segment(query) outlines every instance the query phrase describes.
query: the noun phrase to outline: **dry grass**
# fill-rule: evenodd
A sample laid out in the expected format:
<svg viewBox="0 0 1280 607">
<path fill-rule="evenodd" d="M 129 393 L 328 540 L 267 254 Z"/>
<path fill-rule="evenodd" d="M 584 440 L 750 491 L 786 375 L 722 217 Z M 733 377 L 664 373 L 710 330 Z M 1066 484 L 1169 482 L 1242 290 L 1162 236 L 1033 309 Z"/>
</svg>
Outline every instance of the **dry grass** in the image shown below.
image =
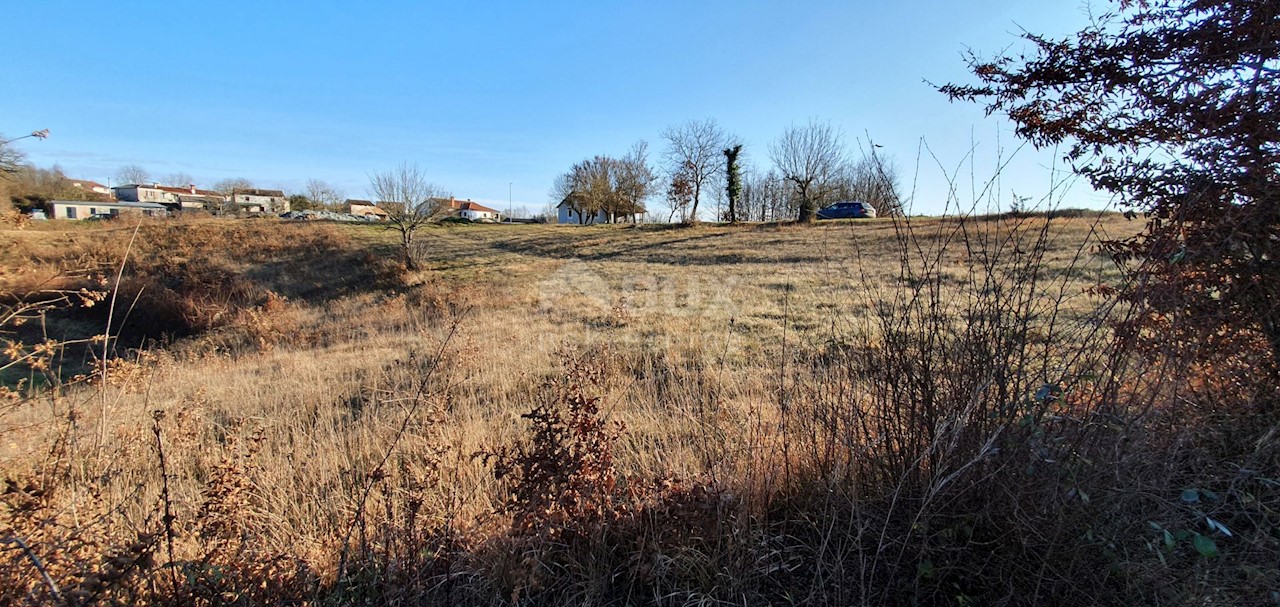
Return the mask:
<svg viewBox="0 0 1280 607">
<path fill-rule="evenodd" d="M 1 593 L 7 601 L 50 596 L 33 563 L 50 571 L 62 594 L 84 601 L 163 600 L 253 604 L 280 601 L 592 604 L 1069 602 L 1192 597 L 1204 590 L 1190 581 L 1166 593 L 1145 586 L 1166 559 L 1183 559 L 1187 576 L 1215 572 L 1179 551 L 1147 551 L 1137 538 L 1161 536 L 1088 521 L 1126 507 L 1151 515 L 1152 505 L 1135 498 L 1105 500 L 1114 485 L 1087 480 L 1084 468 L 1059 468 L 992 505 L 990 477 L 1026 461 L 1023 451 L 1059 452 L 1053 436 L 1080 439 L 1070 458 L 1118 466 L 1115 442 L 1067 425 L 1100 424 L 1101 401 L 1136 389 L 1112 369 L 1102 319 L 1113 312 L 1091 289 L 1120 280 L 1119 270 L 1093 249 L 1099 239 L 1127 235 L 1138 227 L 1116 217 L 887 221 L 833 225 L 664 228 L 521 226 L 431 227 L 418 240 L 421 273 L 396 274 L 391 235 L 374 227 L 215 221 L 142 225 L 131 248 L 129 227 L 61 224 L 0 231 L 0 291 L 16 292 L 99 277 L 108 282 L 129 247 L 120 303 L 136 324 L 112 325 L 130 345 L 129 331 L 183 325 L 185 338 L 142 352 L 119 348 L 104 381 L 75 383 L 15 401 L 0 414 L 0 469 L 6 479 L 0 533 L 22 539 L 33 553 L 5 552 L 0 578 L 21 584 Z M 541 526 L 511 512 L 509 495 L 540 503 L 515 473 L 500 479 L 479 452 L 505 452 L 508 472 L 530 427 L 522 415 L 543 406 L 552 436 L 570 419 L 621 422 L 625 433 L 568 433 L 554 451 L 536 440 L 528 452 L 576 454 L 539 489 L 582 493 L 557 507 L 581 524 Z M 1070 398 L 1042 397 L 1030 430 L 1002 407 L 1071 377 Z M 1219 583 L 1231 597 L 1252 596 L 1276 580 L 1272 565 L 1250 581 Z M 105 317 L 77 312 L 56 317 L 67 332 L 102 333 Z M 1017 374 L 992 370 L 1008 353 L 979 350 L 1017 338 Z M 1007 516 L 1019 535 L 1040 527 L 1052 537 L 1010 539 L 991 517 Z M 1236 488 L 1273 505 L 1275 490 L 1253 479 Z M 1080 549 L 1049 556 L 1008 553 L 1014 546 Z M 991 571 L 1019 559 L 1053 571 Z M 1248 550 L 1273 548 L 1260 523 Z M 1002 448 L 1019 454 L 998 466 L 989 463 Z M 1114 543 L 1074 536 L 1087 530 Z M 938 409 L 910 413 L 926 399 Z M 1009 393 L 982 392 L 999 382 Z"/>
</svg>

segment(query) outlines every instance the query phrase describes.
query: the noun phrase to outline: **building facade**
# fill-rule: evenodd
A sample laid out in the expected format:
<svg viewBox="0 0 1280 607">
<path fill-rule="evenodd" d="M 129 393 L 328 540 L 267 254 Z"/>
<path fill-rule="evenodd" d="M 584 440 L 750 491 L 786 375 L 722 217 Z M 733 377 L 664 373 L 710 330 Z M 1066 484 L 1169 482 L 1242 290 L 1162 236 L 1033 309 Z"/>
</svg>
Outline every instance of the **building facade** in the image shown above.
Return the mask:
<svg viewBox="0 0 1280 607">
<path fill-rule="evenodd" d="M 282 190 L 250 189 L 237 189 L 232 192 L 231 201 L 238 212 L 253 214 L 280 213 L 289 211 L 289 202 Z"/>
<path fill-rule="evenodd" d="M 49 219 L 82 220 L 93 218 L 99 219 L 114 218 L 123 215 L 134 215 L 138 214 L 154 217 L 162 217 L 167 215 L 168 209 L 163 204 L 148 202 L 118 201 L 112 202 L 78 201 L 69 201 L 56 200 L 47 202 L 46 208 Z"/>
</svg>

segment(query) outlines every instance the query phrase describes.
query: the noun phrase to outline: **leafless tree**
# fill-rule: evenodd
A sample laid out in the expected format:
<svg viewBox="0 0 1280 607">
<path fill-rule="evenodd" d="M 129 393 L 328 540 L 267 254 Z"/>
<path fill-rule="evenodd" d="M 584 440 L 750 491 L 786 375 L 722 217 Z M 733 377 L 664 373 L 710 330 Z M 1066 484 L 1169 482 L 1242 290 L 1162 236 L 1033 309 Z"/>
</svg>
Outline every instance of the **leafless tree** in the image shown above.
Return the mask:
<svg viewBox="0 0 1280 607">
<path fill-rule="evenodd" d="M 337 206 L 342 203 L 345 195 L 342 191 L 321 180 L 315 179 L 309 179 L 306 184 L 306 191 L 305 195 L 310 202 L 330 210 L 336 210 Z"/>
<path fill-rule="evenodd" d="M 10 139 L 0 134 L 0 177 L 9 177 L 24 170 L 26 157 L 23 153 L 12 146 L 14 142 L 30 138 L 41 140 L 49 138 L 49 129 L 43 129 L 18 137 Z"/>
<path fill-rule="evenodd" d="M 600 155 L 577 163 L 567 172 L 558 177 L 552 189 L 551 195 L 555 202 L 569 201 L 577 212 L 579 223 L 592 224 L 602 211 L 609 222 L 622 217 L 632 217 L 645 212 L 644 203 L 652 194 L 658 182 L 656 174 L 647 161 L 647 142 L 639 141 L 625 156 L 618 158 Z"/>
<path fill-rule="evenodd" d="M 224 197 L 222 212 L 224 215 L 237 213 L 239 209 L 234 199 L 234 193 L 239 190 L 254 189 L 254 184 L 251 180 L 244 178 L 227 178 L 219 181 L 213 184 L 212 189 L 220 194 Z"/>
<path fill-rule="evenodd" d="M 551 196 L 561 202 L 568 202 L 576 212 L 580 224 L 593 223 L 599 212 L 605 208 L 612 193 L 608 170 L 609 158 L 602 156 L 597 156 L 577 163 L 568 171 L 556 179 Z"/>
<path fill-rule="evenodd" d="M 0 176 L 9 177 L 18 173 L 22 170 L 26 160 L 26 156 L 22 152 L 11 145 L 0 142 Z M 0 140 L 4 139 L 3 135 L 0 135 Z"/>
<path fill-rule="evenodd" d="M 150 180 L 150 173 L 144 168 L 135 164 L 121 166 L 116 172 L 115 178 L 118 183 L 122 185 L 127 184 L 147 184 Z"/>
<path fill-rule="evenodd" d="M 254 184 L 251 180 L 244 178 L 231 178 L 218 181 L 211 188 L 224 196 L 229 197 L 237 190 L 254 189 Z"/>
<path fill-rule="evenodd" d="M 828 199 L 847 161 L 847 151 L 841 133 L 830 124 L 811 120 L 806 126 L 790 126 L 769 148 L 771 158 L 784 179 L 792 183 L 799 198 L 800 205 L 798 219 L 802 223 L 812 222 L 821 203 Z"/>
<path fill-rule="evenodd" d="M 846 167 L 835 188 L 835 198 L 868 203 L 875 208 L 880 216 L 902 216 L 903 212 L 897 167 L 893 162 L 878 155 L 873 152 Z"/>
<path fill-rule="evenodd" d="M 538 213 L 533 216 L 534 220 L 540 223 L 556 223 L 558 219 L 556 204 L 547 203 Z"/>
<path fill-rule="evenodd" d="M 692 186 L 691 208 L 688 216 L 688 221 L 697 221 L 699 203 L 704 190 L 713 189 L 723 177 L 725 158 L 723 151 L 730 142 L 730 138 L 714 119 L 689 120 L 681 125 L 666 128 L 661 135 L 668 145 L 663 154 L 663 162 L 666 173 L 674 180 L 678 174 Z"/>
<path fill-rule="evenodd" d="M 794 204 L 793 188 L 773 169 L 763 173 L 749 171 L 744 181 L 742 197 L 742 203 L 748 219 L 758 221 L 778 221 L 794 219 L 797 205 Z"/>
<path fill-rule="evenodd" d="M 403 257 L 406 268 L 412 271 L 419 269 L 412 253 L 413 238 L 417 230 L 447 211 L 447 205 L 442 202 L 449 194 L 441 187 L 428 181 L 423 171 L 416 164 L 402 163 L 397 169 L 370 175 L 369 195 L 388 213 L 388 227 L 400 233 Z"/>
<path fill-rule="evenodd" d="M 648 162 L 648 143 L 642 139 L 634 145 L 627 155 L 615 161 L 614 185 L 617 195 L 610 211 L 613 216 L 628 216 L 634 218 L 637 214 L 645 213 L 645 201 L 650 198 L 658 183 L 658 176 Z"/>
<path fill-rule="evenodd" d="M 159 180 L 161 184 L 174 187 L 187 187 L 195 183 L 194 177 L 188 174 L 180 172 L 176 172 L 166 175 Z"/>
</svg>

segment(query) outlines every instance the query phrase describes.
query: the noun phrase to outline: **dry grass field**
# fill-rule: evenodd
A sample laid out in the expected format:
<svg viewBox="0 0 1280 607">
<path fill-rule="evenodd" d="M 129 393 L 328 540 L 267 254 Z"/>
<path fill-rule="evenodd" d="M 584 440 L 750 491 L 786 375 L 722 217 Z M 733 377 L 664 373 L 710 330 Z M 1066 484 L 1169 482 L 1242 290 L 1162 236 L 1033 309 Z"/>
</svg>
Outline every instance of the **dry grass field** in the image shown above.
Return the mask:
<svg viewBox="0 0 1280 607">
<path fill-rule="evenodd" d="M 12 357 L 34 356 L 5 370 L 0 417 L 0 528 L 8 543 L 0 564 L 1 602 L 229 604 L 1060 604 L 1253 600 L 1276 586 L 1277 566 L 1254 561 L 1274 550 L 1275 488 L 1251 477 L 1229 486 L 1201 487 L 1239 515 L 1220 520 L 1234 535 L 1211 534 L 1199 520 L 1219 504 L 1180 509 L 1179 495 L 1200 467 L 1165 465 L 1195 451 L 1151 430 L 1177 422 L 1132 409 L 1174 389 L 1114 348 L 1107 320 L 1123 313 L 1097 294 L 1123 277 L 1097 244 L 1141 228 L 1116 214 L 1071 217 L 924 219 L 804 226 L 459 226 L 427 228 L 417 241 L 421 272 L 398 269 L 393 235 L 374 226 L 242 221 L 64 224 L 0 229 L 0 291 L 8 306 L 52 292 L 101 294 L 51 302 L 46 314 L 5 330 Z M 1159 443 L 1172 461 L 1126 459 Z M 1259 471 L 1275 454 L 1239 448 Z M 1200 538 L 1217 539 L 1212 559 Z"/>
</svg>

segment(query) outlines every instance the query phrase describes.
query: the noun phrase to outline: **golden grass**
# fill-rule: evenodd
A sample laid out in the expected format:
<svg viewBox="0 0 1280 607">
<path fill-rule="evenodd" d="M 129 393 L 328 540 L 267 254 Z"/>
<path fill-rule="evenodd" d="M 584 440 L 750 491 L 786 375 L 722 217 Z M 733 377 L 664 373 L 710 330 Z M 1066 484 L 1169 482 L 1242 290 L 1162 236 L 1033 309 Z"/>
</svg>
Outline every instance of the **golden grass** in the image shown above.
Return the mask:
<svg viewBox="0 0 1280 607">
<path fill-rule="evenodd" d="M 999 221 L 911 220 L 912 247 L 901 249 L 900 224 L 887 220 L 802 227 L 765 225 L 688 227 L 468 226 L 428 228 L 417 238 L 423 271 L 393 280 L 383 260 L 395 258 L 393 237 L 376 227 L 254 222 L 147 223 L 139 233 L 125 278 L 199 260 L 226 269 L 263 292 L 284 295 L 283 303 L 245 302 L 245 315 L 145 358 L 144 373 L 118 373 L 103 386 L 70 386 L 54 398 L 36 398 L 0 415 L 0 469 L 7 478 L 65 478 L 65 493 L 54 508 L 81 508 L 92 492 L 109 527 L 150 530 L 162 485 L 151 437 L 152 412 L 161 411 L 172 506 L 178 525 L 196 526 L 215 471 L 228 458 L 230 437 L 260 436 L 260 448 L 246 470 L 248 511 L 241 514 L 259 553 L 295 554 L 322 577 L 334 575 L 341 544 L 362 502 L 361 490 L 394 443 L 390 477 L 377 491 L 408 492 L 418 478 L 429 515 L 480 538 L 497 533 L 503 489 L 474 453 L 518 440 L 527 428 L 520 415 L 546 398 L 564 348 L 595 354 L 609 370 L 602 394 L 604 413 L 628 427 L 615 453 L 622 475 L 637 478 L 740 478 L 744 487 L 772 482 L 751 453 L 778 448 L 776 401 L 799 380 L 784 367 L 797 353 L 865 346 L 878 338 L 873 307 L 912 286 L 903 269 L 936 266 L 951 289 L 942 299 L 955 308 L 978 294 L 971 275 L 985 252 L 1000 252 L 997 264 L 1012 264 L 1047 229 L 1042 296 L 1072 322 L 1085 322 L 1101 302 L 1088 289 L 1119 279 L 1117 269 L 1094 249 L 1100 239 L 1127 236 L 1139 227 L 1117 216 Z M 52 222 L 34 229 L 0 231 L 0 279 L 86 267 L 107 276 L 123 255 L 130 228 L 114 223 L 91 227 Z M 427 362 L 439 352 L 443 358 L 418 409 L 410 398 Z M 190 537 L 178 546 L 179 558 L 195 559 L 203 544 Z M 35 547 L 49 564 L 64 558 L 55 547 Z M 394 444 L 400 424 L 413 412 L 406 438 Z M 106 444 L 97 444 L 94 428 L 108 427 Z M 254 340 L 227 337 L 253 330 Z M 367 508 L 387 518 L 381 502 Z"/>
</svg>

